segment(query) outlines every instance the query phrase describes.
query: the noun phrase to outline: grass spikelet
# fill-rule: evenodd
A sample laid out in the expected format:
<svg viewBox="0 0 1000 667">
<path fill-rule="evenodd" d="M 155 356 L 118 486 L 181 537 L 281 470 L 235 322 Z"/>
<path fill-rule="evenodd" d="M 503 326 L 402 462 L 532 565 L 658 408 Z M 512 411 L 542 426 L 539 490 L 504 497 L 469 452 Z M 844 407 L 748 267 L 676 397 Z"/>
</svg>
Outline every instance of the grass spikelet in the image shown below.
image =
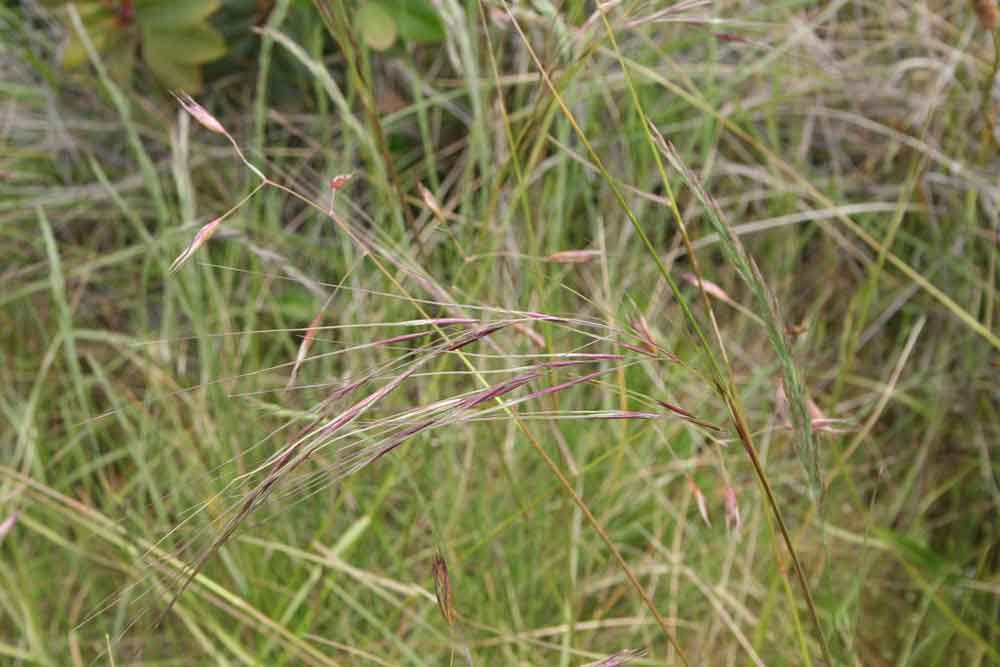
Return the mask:
<svg viewBox="0 0 1000 667">
<path fill-rule="evenodd" d="M 646 655 L 646 650 L 639 650 L 628 649 L 619 651 L 596 662 L 588 663 L 582 667 L 620 667 Z"/>
<path fill-rule="evenodd" d="M 657 23 L 680 22 L 687 24 L 704 24 L 709 22 L 709 17 L 704 14 L 697 14 L 685 13 L 697 9 L 711 7 L 711 0 L 683 0 L 664 9 L 655 12 L 649 15 L 630 20 L 623 24 L 623 28 L 627 30 L 635 29 L 644 25 Z"/>
<path fill-rule="evenodd" d="M 681 275 L 686 281 L 698 287 L 711 296 L 719 300 L 732 305 L 734 301 L 726 291 L 717 284 L 707 280 L 699 278 L 691 273 L 685 273 Z"/>
<path fill-rule="evenodd" d="M 536 331 L 522 323 L 515 323 L 512 328 L 532 342 L 532 344 L 539 349 L 544 349 L 546 345 L 545 339 Z"/>
<path fill-rule="evenodd" d="M 704 493 L 693 479 L 689 478 L 688 483 L 689 488 L 694 496 L 699 513 L 707 526 L 711 526 L 707 506 L 707 502 Z"/>
<path fill-rule="evenodd" d="M 587 263 L 592 261 L 600 256 L 600 251 L 594 250 L 569 250 L 565 251 L 560 251 L 552 253 L 546 257 L 546 261 L 564 264 L 576 264 Z"/>
<path fill-rule="evenodd" d="M 435 595 L 439 610 L 443 618 L 450 627 L 454 627 L 456 616 L 456 611 L 454 605 L 452 588 L 446 562 L 441 554 L 437 552 L 432 560 L 432 570 L 434 582 Z"/>
<path fill-rule="evenodd" d="M 476 393 L 469 397 L 464 403 L 462 407 L 468 409 L 477 406 L 490 400 L 515 390 L 520 387 L 540 377 L 542 375 L 536 372 L 500 383 L 481 392 Z"/>
<path fill-rule="evenodd" d="M 650 327 L 644 316 L 640 313 L 633 319 L 632 324 L 633 328 L 638 332 L 642 346 L 647 352 L 654 355 L 658 354 L 660 350 L 654 339 L 654 337 Z"/>
<path fill-rule="evenodd" d="M 173 94 L 184 110 L 200 124 L 211 132 L 225 136 L 231 140 L 233 139 L 220 121 L 219 121 L 201 105 L 197 102 L 188 94 L 181 92 L 174 92 Z"/>
<path fill-rule="evenodd" d="M 444 215 L 439 202 L 432 192 L 423 185 L 418 183 L 418 189 L 424 203 L 438 219 L 443 219 Z"/>
<path fill-rule="evenodd" d="M 331 193 L 328 214 L 332 216 L 334 213 L 334 205 L 337 193 L 341 190 L 346 187 L 349 182 L 353 179 L 354 175 L 353 173 L 335 175 L 329 182 L 329 186 Z"/>
<path fill-rule="evenodd" d="M 296 381 L 299 369 L 307 354 L 318 328 L 322 321 L 323 315 L 323 310 L 320 310 L 314 317 L 307 329 L 298 350 L 295 362 L 291 371 L 289 379 L 286 385 L 286 391 L 292 388 Z"/>
<path fill-rule="evenodd" d="M 655 413 L 621 410 L 610 410 L 612 411 L 601 412 L 590 415 L 590 418 L 596 419 L 613 420 L 648 419 L 655 419 L 662 416 Z"/>
<path fill-rule="evenodd" d="M 211 132 L 225 136 L 233 147 L 243 164 L 263 182 L 268 182 L 267 178 L 258 168 L 248 161 L 238 143 L 235 139 L 218 120 L 188 94 L 181 92 L 172 93 L 184 110 L 200 124 Z"/>
<path fill-rule="evenodd" d="M 986 30 L 991 32 L 997 29 L 1000 24 L 1000 8 L 996 0 L 971 0 L 971 4 L 974 12 L 981 26 Z"/>
<path fill-rule="evenodd" d="M 727 483 L 724 488 L 723 493 L 726 523 L 729 530 L 734 533 L 739 531 L 742 525 L 742 519 L 737 496 L 734 488 L 731 484 Z"/>
<path fill-rule="evenodd" d="M 686 421 L 711 430 L 722 431 L 721 427 L 697 418 L 690 412 L 678 406 L 656 398 L 655 402 L 664 408 L 676 414 Z"/>
<path fill-rule="evenodd" d="M 798 437 L 795 442 L 797 452 L 810 481 L 810 491 L 818 498 L 822 488 L 818 454 L 806 408 L 806 390 L 801 380 L 798 368 L 793 358 L 777 303 L 770 292 L 759 270 L 728 222 L 718 203 L 704 188 L 699 177 L 688 168 L 671 142 L 665 138 L 654 124 L 650 123 L 649 128 L 660 152 L 681 176 L 701 204 L 712 228 L 719 236 L 723 253 L 732 267 L 751 291 L 762 316 L 761 319 L 768 337 L 780 363 L 788 393 L 790 412 Z"/>
<path fill-rule="evenodd" d="M 174 273 L 203 245 L 212 237 L 223 220 L 223 218 L 219 217 L 201 227 L 192 240 L 182 253 L 175 259 L 169 268 L 169 273 Z"/>
<path fill-rule="evenodd" d="M 336 192 L 344 188 L 354 176 L 353 172 L 345 174 L 340 174 L 333 177 L 330 182 L 329 186 L 332 191 Z"/>
<path fill-rule="evenodd" d="M 15 511 L 0 523 L 0 541 L 2 541 L 6 535 L 15 525 L 20 515 L 19 511 Z"/>
</svg>

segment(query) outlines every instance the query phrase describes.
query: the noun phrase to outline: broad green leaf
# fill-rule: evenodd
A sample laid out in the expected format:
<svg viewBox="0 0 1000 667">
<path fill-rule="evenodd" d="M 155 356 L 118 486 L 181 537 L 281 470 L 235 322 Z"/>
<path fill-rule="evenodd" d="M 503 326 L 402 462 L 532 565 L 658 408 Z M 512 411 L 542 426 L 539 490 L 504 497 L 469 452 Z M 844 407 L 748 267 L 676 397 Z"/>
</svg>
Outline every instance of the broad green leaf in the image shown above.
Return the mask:
<svg viewBox="0 0 1000 667">
<path fill-rule="evenodd" d="M 206 24 L 180 28 L 163 29 L 159 28 L 144 28 L 143 33 L 143 48 L 148 60 L 150 55 L 160 61 L 168 61 L 179 64 L 202 64 L 222 57 L 226 51 L 224 39 L 219 33 Z"/>
<path fill-rule="evenodd" d="M 197 64 L 181 63 L 164 58 L 156 53 L 144 49 L 144 59 L 150 69 L 161 83 L 168 89 L 185 91 L 191 93 L 201 92 L 202 87 L 201 67 Z"/>
<path fill-rule="evenodd" d="M 98 5 L 86 5 L 80 8 L 81 17 L 87 32 L 96 49 L 101 52 L 105 47 L 113 33 L 121 30 L 116 24 L 116 20 L 113 13 Z M 60 62 L 63 67 L 69 69 L 78 67 L 87 62 L 88 58 L 85 50 L 75 31 L 70 30 L 63 45 Z"/>
<path fill-rule="evenodd" d="M 400 37 L 405 41 L 418 44 L 439 44 L 445 39 L 445 27 L 439 16 L 430 4 L 423 0 L 379 0 L 380 4 L 386 9 L 395 20 Z"/>
<path fill-rule="evenodd" d="M 109 74 L 114 81 L 122 85 L 127 85 L 131 78 L 135 65 L 138 42 L 138 35 L 135 31 L 127 30 L 118 30 L 113 33 L 104 48 L 102 57 Z"/>
<path fill-rule="evenodd" d="M 364 4 L 355 15 L 355 23 L 359 30 L 366 45 L 373 49 L 381 51 L 390 48 L 396 40 L 397 30 L 395 21 L 388 11 L 378 3 L 369 1 Z"/>
<path fill-rule="evenodd" d="M 176 28 L 195 25 L 201 23 L 219 8 L 221 0 L 141 0 L 135 4 L 135 13 L 137 22 L 145 28 Z"/>
</svg>

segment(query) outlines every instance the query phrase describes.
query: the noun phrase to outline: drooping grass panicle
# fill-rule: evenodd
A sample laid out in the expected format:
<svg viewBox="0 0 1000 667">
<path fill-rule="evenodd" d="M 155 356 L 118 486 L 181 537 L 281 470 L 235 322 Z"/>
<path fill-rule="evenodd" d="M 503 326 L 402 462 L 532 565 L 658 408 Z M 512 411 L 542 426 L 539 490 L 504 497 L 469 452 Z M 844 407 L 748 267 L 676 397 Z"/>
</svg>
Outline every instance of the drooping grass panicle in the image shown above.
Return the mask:
<svg viewBox="0 0 1000 667">
<path fill-rule="evenodd" d="M 688 168 L 671 142 L 666 139 L 655 126 L 651 125 L 651 129 L 661 152 L 675 170 L 679 172 L 702 206 L 708 220 L 721 241 L 722 250 L 728 261 L 753 294 L 759 310 L 765 315 L 762 319 L 768 337 L 780 363 L 789 397 L 791 415 L 798 437 L 795 442 L 800 459 L 808 475 L 812 492 L 818 496 L 821 489 L 818 451 L 807 414 L 807 394 L 785 333 L 787 329 L 780 314 L 777 302 L 768 288 L 758 268 L 729 224 L 715 199 L 704 189 L 698 176 Z M 724 290 L 717 289 L 719 298 L 728 297 Z M 700 284 L 704 290 L 707 284 L 701 280 Z"/>
</svg>

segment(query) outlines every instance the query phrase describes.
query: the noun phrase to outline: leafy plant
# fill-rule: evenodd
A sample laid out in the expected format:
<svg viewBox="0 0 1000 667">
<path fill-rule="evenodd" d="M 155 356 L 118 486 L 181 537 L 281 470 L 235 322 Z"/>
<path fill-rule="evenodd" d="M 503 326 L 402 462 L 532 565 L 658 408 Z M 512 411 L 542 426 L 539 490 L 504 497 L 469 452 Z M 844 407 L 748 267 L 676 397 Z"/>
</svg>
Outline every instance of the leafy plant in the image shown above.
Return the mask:
<svg viewBox="0 0 1000 667">
<path fill-rule="evenodd" d="M 220 0 L 91 0 L 77 5 L 88 34 L 98 51 L 105 55 L 110 72 L 119 80 L 128 80 L 136 64 L 136 55 L 141 53 L 142 61 L 165 87 L 196 92 L 202 88 L 202 66 L 223 56 L 227 49 L 222 35 L 209 24 L 209 17 L 220 7 Z M 87 55 L 79 35 L 70 30 L 62 50 L 61 61 L 64 68 L 73 69 L 87 62 Z"/>
<path fill-rule="evenodd" d="M 386 50 L 393 46 L 398 35 L 405 42 L 416 44 L 436 44 L 442 42 L 445 36 L 444 25 L 437 13 L 425 0 L 366 0 L 359 8 L 354 17 L 355 23 L 366 45 L 375 50 Z"/>
</svg>

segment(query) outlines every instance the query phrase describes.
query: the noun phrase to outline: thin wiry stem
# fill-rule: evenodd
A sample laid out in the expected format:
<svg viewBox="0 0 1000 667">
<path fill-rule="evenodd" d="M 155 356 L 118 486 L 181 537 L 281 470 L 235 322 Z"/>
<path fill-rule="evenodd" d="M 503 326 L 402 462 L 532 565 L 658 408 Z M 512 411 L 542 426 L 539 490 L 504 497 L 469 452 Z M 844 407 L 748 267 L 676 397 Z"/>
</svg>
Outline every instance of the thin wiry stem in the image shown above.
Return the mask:
<svg viewBox="0 0 1000 667">
<path fill-rule="evenodd" d="M 572 485 L 540 445 L 529 435 L 529 440 L 569 494 L 613 554 L 623 571 L 650 611 L 685 665 L 689 664 L 685 654 L 668 628 L 665 620 L 620 553 L 589 509 L 576 493 Z M 541 76 L 559 106 L 602 173 L 607 174 L 607 170 L 558 92 L 509 6 L 504 1 L 504 6 L 513 25 L 519 34 L 530 56 L 538 68 Z M 659 267 L 661 273 L 676 294 L 681 293 L 635 217 L 619 189 L 615 185 L 609 175 L 608 181 L 633 226 Z M 682 297 L 678 299 L 689 321 L 695 321 L 686 302 Z M 698 333 L 708 349 L 707 343 L 699 328 Z"/>
<path fill-rule="evenodd" d="M 546 452 L 524 422 L 499 395 L 492 397 L 525 436 L 611 552 L 628 579 L 635 588 L 685 665 L 689 665 L 684 653 L 667 627 L 667 623 L 604 528 L 555 462 Z M 294 443 L 274 465 L 267 478 L 246 497 L 235 516 L 228 521 L 222 532 L 183 574 L 180 586 L 174 593 L 159 618 L 164 618 L 190 583 L 196 578 L 208 560 L 231 536 L 242 522 L 272 490 L 281 477 L 305 460 L 318 446 L 309 447 L 302 454 Z M 438 326 L 420 304 L 381 261 L 378 250 L 332 211 L 328 211 L 292 189 L 268 178 L 253 167 L 253 172 L 261 177 L 263 182 L 296 198 L 331 218 L 337 226 L 365 251 L 378 269 L 422 315 L 445 341 L 450 341 L 447 333 Z M 455 352 L 472 373 L 488 389 L 488 382 L 460 348 L 491 332 L 498 324 L 489 325 L 475 338 L 463 338 L 450 342 L 447 351 Z M 561 319 L 539 314 L 530 314 L 530 319 L 562 321 Z M 233 141 L 241 158 L 249 166 L 235 142 Z M 421 424 L 419 431 L 431 424 Z"/>
<path fill-rule="evenodd" d="M 1000 65 L 1000 28 L 991 33 L 994 50 L 993 60 L 989 74 L 984 78 L 980 114 L 986 124 L 989 142 L 994 148 L 1000 149 L 1000 139 L 997 138 L 996 127 L 991 114 L 992 91 Z"/>
</svg>

